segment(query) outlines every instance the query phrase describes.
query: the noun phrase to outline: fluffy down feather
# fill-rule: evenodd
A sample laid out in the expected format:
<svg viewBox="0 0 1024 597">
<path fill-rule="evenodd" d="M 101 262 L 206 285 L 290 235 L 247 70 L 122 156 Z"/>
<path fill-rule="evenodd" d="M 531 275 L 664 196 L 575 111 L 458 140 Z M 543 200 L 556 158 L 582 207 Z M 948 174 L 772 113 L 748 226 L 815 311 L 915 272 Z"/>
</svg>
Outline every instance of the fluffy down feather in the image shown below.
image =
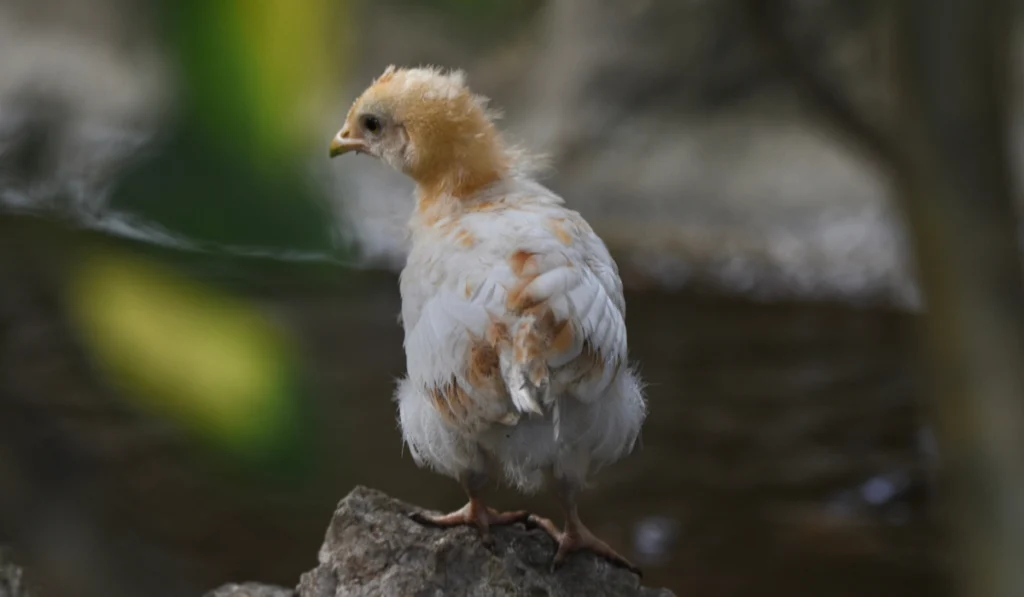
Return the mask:
<svg viewBox="0 0 1024 597">
<path fill-rule="evenodd" d="M 408 373 L 396 393 L 403 436 L 417 462 L 461 480 L 497 469 L 522 490 L 536 490 L 547 473 L 554 473 L 564 487 L 579 488 L 598 467 L 622 457 L 632 449 L 646 413 L 638 376 L 628 366 L 624 300 L 617 268 L 603 243 L 579 214 L 565 207 L 561 198 L 528 177 L 541 162 L 504 142 L 485 99 L 466 88 L 464 74 L 432 68 L 400 69 L 390 67 L 356 99 L 329 149 L 332 156 L 355 151 L 375 156 L 411 177 L 417 185 L 417 206 L 410 224 L 411 250 L 400 282 Z M 480 500 L 470 487 L 471 500 Z"/>
<path fill-rule="evenodd" d="M 479 192 L 463 210 L 427 223 L 422 215 L 414 217 L 411 253 L 401 278 L 408 377 L 400 383 L 398 397 L 402 432 L 417 462 L 454 477 L 466 471 L 500 465 L 510 482 L 527 491 L 538 489 L 547 468 L 580 482 L 599 467 L 631 451 L 646 412 L 639 381 L 628 365 L 624 299 L 617 269 L 604 244 L 576 212 L 566 209 L 558 196 L 530 180 L 504 178 Z"/>
</svg>

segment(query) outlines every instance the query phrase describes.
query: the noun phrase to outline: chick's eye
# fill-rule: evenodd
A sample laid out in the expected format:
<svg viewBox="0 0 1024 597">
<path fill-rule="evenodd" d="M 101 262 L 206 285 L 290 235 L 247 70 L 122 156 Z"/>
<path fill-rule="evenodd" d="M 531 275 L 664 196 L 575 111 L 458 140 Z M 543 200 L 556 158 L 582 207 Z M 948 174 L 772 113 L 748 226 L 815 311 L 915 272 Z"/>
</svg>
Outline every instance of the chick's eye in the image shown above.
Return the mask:
<svg viewBox="0 0 1024 597">
<path fill-rule="evenodd" d="M 382 129 L 381 121 L 376 116 L 370 115 L 366 115 L 362 117 L 362 125 L 364 129 L 371 133 L 377 133 Z"/>
</svg>

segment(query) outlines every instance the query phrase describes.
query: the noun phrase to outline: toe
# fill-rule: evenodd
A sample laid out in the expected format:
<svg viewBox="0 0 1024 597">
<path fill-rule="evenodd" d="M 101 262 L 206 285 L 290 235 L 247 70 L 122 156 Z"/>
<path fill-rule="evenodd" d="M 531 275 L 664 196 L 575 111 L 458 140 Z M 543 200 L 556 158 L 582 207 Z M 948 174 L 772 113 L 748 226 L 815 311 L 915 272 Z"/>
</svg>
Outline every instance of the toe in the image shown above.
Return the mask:
<svg viewBox="0 0 1024 597">
<path fill-rule="evenodd" d="M 629 571 L 635 574 L 641 578 L 643 578 L 643 574 L 640 569 L 625 558 L 613 551 L 609 553 L 601 553 L 605 558 L 613 564 Z"/>
<path fill-rule="evenodd" d="M 491 508 L 487 508 L 478 503 L 471 502 L 462 508 L 451 513 L 434 515 L 417 512 L 409 515 L 412 520 L 424 525 L 445 528 L 466 525 L 474 526 L 478 529 L 481 540 L 487 546 L 493 546 L 493 538 L 490 532 L 491 525 L 504 525 L 519 522 L 527 522 L 531 515 L 525 511 L 499 512 Z"/>
<path fill-rule="evenodd" d="M 556 526 L 554 522 L 549 519 L 535 515 L 529 515 L 526 521 L 529 525 L 539 528 L 545 531 L 555 542 L 560 544 L 562 537 L 562 531 Z"/>
<path fill-rule="evenodd" d="M 579 533 L 564 533 L 559 543 L 559 547 L 553 563 L 556 568 L 561 565 L 570 552 L 588 550 L 604 558 L 614 565 L 624 568 L 636 574 L 642 578 L 642 572 L 628 560 L 619 554 L 604 542 L 585 530 Z"/>
<path fill-rule="evenodd" d="M 567 556 L 571 550 L 568 546 L 568 544 L 560 541 L 555 555 L 552 560 L 550 568 L 552 572 L 555 572 L 563 566 Z"/>
<path fill-rule="evenodd" d="M 529 520 L 530 516 L 529 512 L 523 511 L 500 512 L 489 508 L 487 512 L 488 520 L 489 524 L 496 525 L 501 525 L 512 524 L 521 522 L 525 523 Z"/>
<path fill-rule="evenodd" d="M 580 549 L 587 549 L 603 557 L 613 564 L 631 571 L 640 575 L 639 569 L 628 560 L 622 556 L 602 541 L 591 536 L 590 540 L 582 542 Z"/>
<path fill-rule="evenodd" d="M 472 521 L 469 516 L 470 513 L 468 507 L 463 508 L 447 514 L 442 514 L 434 515 L 417 512 L 410 514 L 410 518 L 419 523 L 428 526 L 449 527 L 468 524 Z"/>
</svg>

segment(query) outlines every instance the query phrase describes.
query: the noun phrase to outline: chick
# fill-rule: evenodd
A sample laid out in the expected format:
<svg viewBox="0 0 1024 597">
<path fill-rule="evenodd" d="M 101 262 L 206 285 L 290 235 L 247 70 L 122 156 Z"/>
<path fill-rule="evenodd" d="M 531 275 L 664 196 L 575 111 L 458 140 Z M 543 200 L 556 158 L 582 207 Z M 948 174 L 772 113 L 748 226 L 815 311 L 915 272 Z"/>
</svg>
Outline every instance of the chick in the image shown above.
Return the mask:
<svg viewBox="0 0 1024 597">
<path fill-rule="evenodd" d="M 559 545 L 552 566 L 556 569 L 573 550 L 589 549 L 635 571 L 635 567 L 589 531 L 578 516 L 577 499 L 591 474 L 632 452 L 647 412 L 640 380 L 628 364 L 624 297 L 617 267 L 604 244 L 580 214 L 565 207 L 562 198 L 530 178 L 529 155 L 505 143 L 483 98 L 469 91 L 461 71 L 446 72 L 433 68 L 400 69 L 390 66 L 357 98 L 329 149 L 332 157 L 355 151 L 379 158 L 416 181 L 416 206 L 409 225 L 412 246 L 400 278 L 407 372 L 395 391 L 402 434 L 416 463 L 460 481 L 469 498 L 466 506 L 439 517 L 418 516 L 419 521 L 442 526 L 475 525 L 489 543 L 489 526 L 530 521 L 547 531 Z M 567 519 L 562 532 L 549 520 L 521 512 L 499 512 L 485 505 L 482 490 L 497 475 L 526 494 L 548 485 L 557 497 Z"/>
</svg>

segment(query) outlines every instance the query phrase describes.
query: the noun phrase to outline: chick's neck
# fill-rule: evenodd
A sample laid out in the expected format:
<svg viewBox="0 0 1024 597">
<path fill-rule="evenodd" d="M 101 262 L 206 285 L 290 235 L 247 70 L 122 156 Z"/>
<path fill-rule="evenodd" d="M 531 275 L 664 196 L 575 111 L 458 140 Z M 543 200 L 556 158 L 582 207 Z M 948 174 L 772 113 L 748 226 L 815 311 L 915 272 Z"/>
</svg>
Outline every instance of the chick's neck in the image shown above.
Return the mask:
<svg viewBox="0 0 1024 597">
<path fill-rule="evenodd" d="M 511 160 L 496 134 L 488 133 L 465 138 L 461 143 L 449 143 L 444 150 L 432 152 L 432 159 L 423 163 L 412 175 L 417 184 L 417 211 L 422 216 L 432 215 L 431 219 L 455 214 L 467 204 L 472 203 L 477 192 L 509 174 Z"/>
</svg>

